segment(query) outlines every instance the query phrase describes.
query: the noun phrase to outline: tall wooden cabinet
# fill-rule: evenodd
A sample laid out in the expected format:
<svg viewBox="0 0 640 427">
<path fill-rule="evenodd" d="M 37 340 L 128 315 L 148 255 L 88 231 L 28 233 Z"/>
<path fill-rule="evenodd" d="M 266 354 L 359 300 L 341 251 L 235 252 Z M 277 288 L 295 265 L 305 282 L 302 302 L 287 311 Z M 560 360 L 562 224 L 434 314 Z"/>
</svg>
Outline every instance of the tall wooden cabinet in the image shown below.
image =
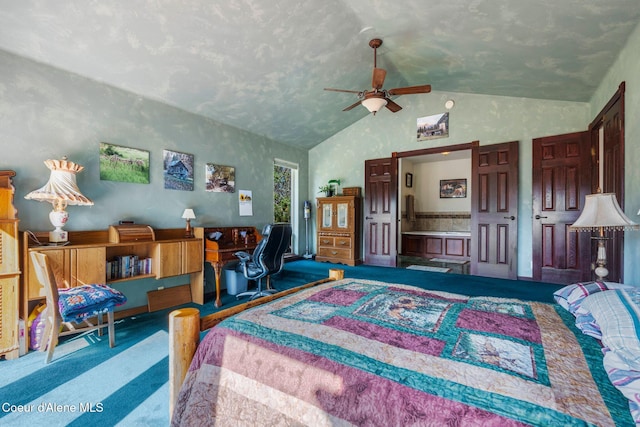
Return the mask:
<svg viewBox="0 0 640 427">
<path fill-rule="evenodd" d="M 362 263 L 361 248 L 361 217 L 362 211 L 361 207 L 362 201 L 360 197 L 354 196 L 334 196 L 334 197 L 317 198 L 317 251 L 316 260 L 338 263 L 353 266 Z"/>
<path fill-rule="evenodd" d="M 18 221 L 16 210 L 13 203 L 14 188 L 10 179 L 16 175 L 14 171 L 2 170 L 0 174 L 0 355 L 8 359 L 13 359 L 19 357 L 19 287 L 20 279 L 19 256 Z"/>
</svg>

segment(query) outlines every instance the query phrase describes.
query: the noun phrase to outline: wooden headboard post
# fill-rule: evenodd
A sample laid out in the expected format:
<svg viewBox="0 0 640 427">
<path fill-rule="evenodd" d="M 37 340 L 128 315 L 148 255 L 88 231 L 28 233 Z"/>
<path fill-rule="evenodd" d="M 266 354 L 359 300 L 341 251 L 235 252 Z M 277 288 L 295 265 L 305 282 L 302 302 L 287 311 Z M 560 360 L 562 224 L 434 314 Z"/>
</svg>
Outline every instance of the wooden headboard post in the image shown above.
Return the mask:
<svg viewBox="0 0 640 427">
<path fill-rule="evenodd" d="M 200 313 L 198 309 L 194 308 L 183 308 L 171 312 L 169 318 L 169 378 L 170 400 L 169 410 L 171 419 L 173 412 L 174 405 L 177 400 L 177 395 L 184 380 L 197 347 L 199 343 L 200 325 Z"/>
</svg>

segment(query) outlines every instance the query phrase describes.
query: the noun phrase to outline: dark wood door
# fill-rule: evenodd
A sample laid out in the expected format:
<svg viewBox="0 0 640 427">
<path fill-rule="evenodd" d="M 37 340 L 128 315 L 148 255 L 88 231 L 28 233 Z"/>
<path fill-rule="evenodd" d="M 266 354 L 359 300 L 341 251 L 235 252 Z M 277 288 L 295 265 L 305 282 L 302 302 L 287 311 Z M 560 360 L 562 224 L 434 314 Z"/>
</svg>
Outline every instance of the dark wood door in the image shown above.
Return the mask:
<svg viewBox="0 0 640 427">
<path fill-rule="evenodd" d="M 398 161 L 396 157 L 376 159 L 365 161 L 365 179 L 364 228 L 365 241 L 364 258 L 364 263 L 370 265 L 388 266 L 395 267 L 397 263 L 397 169 Z"/>
<path fill-rule="evenodd" d="M 602 131 L 602 157 L 601 161 L 602 173 L 602 182 L 599 182 L 597 163 L 593 162 L 595 166 L 592 189 L 594 194 L 599 186 L 603 193 L 615 193 L 620 206 L 624 211 L 624 177 L 625 173 L 624 162 L 624 101 L 625 85 L 624 81 L 610 100 L 589 127 L 592 142 L 596 147 L 600 138 L 600 131 Z M 609 273 L 606 280 L 616 282 L 623 282 L 624 258 L 623 254 L 624 242 L 624 231 L 608 231 L 606 245 L 607 262 Z"/>
<path fill-rule="evenodd" d="M 472 223 L 471 274 L 492 277 L 517 279 L 518 174 L 518 141 L 505 143 L 483 146 L 475 145 L 472 149 Z"/>
<path fill-rule="evenodd" d="M 581 213 L 586 195 L 591 193 L 591 156 L 594 154 L 588 131 L 533 139 L 532 185 L 533 207 L 533 220 L 532 229 L 533 233 L 532 274 L 534 280 L 562 284 L 591 279 L 590 259 L 591 247 L 590 233 L 569 231 L 569 226 L 574 223 Z"/>
</svg>

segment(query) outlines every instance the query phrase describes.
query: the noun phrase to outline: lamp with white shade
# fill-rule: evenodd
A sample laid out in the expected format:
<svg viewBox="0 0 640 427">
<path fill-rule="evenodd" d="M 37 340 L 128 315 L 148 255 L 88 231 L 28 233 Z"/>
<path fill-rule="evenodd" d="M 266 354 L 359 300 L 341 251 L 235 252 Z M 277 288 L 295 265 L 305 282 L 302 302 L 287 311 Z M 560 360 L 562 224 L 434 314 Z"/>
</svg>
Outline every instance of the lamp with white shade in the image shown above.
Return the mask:
<svg viewBox="0 0 640 427">
<path fill-rule="evenodd" d="M 570 231 L 586 232 L 597 231 L 598 235 L 592 238 L 598 241 L 596 267 L 594 271 L 598 280 L 603 281 L 609 273 L 606 264 L 605 231 L 639 230 L 640 226 L 629 219 L 624 213 L 618 203 L 614 193 L 597 193 L 586 196 L 584 207 L 582 212 L 579 217 L 570 227 Z"/>
<path fill-rule="evenodd" d="M 51 170 L 49 181 L 40 189 L 32 191 L 25 196 L 25 199 L 50 202 L 54 208 L 49 215 L 50 220 L 55 229 L 49 233 L 49 243 L 64 243 L 68 241 L 68 232 L 61 228 L 68 222 L 69 215 L 66 211 L 67 205 L 92 206 L 93 202 L 82 194 L 79 189 L 76 182 L 76 174 L 82 171 L 84 167 L 70 161 L 64 156 L 61 160 L 48 160 L 44 161 L 45 165 Z"/>
<path fill-rule="evenodd" d="M 196 218 L 193 209 L 188 208 L 186 209 L 185 209 L 182 215 L 182 218 L 186 220 L 185 237 L 186 238 L 190 238 L 194 237 L 190 222 L 191 220 Z"/>
</svg>

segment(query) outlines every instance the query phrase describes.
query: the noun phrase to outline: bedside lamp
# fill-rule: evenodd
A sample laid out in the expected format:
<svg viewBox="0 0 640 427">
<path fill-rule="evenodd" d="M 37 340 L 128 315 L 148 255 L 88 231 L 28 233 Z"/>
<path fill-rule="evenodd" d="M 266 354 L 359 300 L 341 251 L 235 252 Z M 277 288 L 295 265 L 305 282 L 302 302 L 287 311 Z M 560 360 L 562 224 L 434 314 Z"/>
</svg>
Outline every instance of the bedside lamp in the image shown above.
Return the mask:
<svg viewBox="0 0 640 427">
<path fill-rule="evenodd" d="M 186 220 L 185 237 L 188 238 L 192 238 L 193 234 L 190 222 L 191 220 L 196 218 L 193 209 L 185 209 L 182 215 L 182 218 Z"/>
<path fill-rule="evenodd" d="M 583 210 L 578 219 L 569 227 L 570 231 L 598 231 L 598 236 L 591 238 L 598 241 L 596 267 L 594 271 L 599 281 L 604 280 L 609 273 L 606 267 L 606 250 L 604 242 L 607 238 L 605 236 L 605 231 L 612 230 L 639 230 L 640 226 L 629 219 L 624 213 L 618 203 L 614 193 L 599 193 L 586 196 Z"/>
<path fill-rule="evenodd" d="M 64 243 L 68 241 L 68 232 L 61 228 L 67 223 L 69 216 L 65 209 L 67 205 L 81 205 L 90 206 L 94 203 L 82 194 L 77 186 L 76 179 L 76 174 L 84 169 L 84 167 L 67 160 L 65 156 L 60 160 L 48 160 L 44 161 L 45 165 L 51 170 L 49 181 L 42 188 L 33 191 L 26 195 L 24 199 L 51 202 L 53 209 L 48 216 L 55 229 L 49 233 L 49 243 Z"/>
</svg>

